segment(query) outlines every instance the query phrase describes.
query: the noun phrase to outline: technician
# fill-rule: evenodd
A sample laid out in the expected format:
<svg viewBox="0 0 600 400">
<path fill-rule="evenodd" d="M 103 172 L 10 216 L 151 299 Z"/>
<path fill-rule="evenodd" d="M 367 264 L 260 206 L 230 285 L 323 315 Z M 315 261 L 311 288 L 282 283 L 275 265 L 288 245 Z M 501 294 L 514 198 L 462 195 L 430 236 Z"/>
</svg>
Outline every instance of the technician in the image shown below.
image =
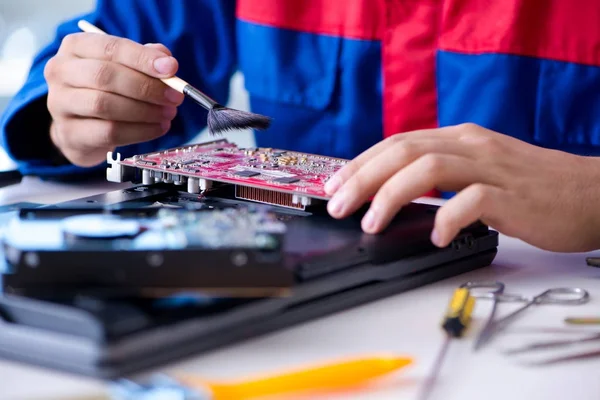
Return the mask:
<svg viewBox="0 0 600 400">
<path fill-rule="evenodd" d="M 253 111 L 274 117 L 272 129 L 256 135 L 256 144 L 354 159 L 328 184 L 327 191 L 335 194 L 327 208 L 335 218 L 345 217 L 374 194 L 375 198 L 362 223 L 365 232 L 379 232 L 402 206 L 430 190 L 457 192 L 438 212 L 431 240 L 439 246 L 446 246 L 461 227 L 479 219 L 509 236 L 515 236 L 538 247 L 558 251 L 580 251 L 600 248 L 600 159 L 596 158 L 600 151 L 600 14 L 595 1 L 506 0 L 491 2 L 472 0 L 294 0 L 98 0 L 95 11 L 82 17 L 114 36 L 78 33 L 76 18 L 59 26 L 55 40 L 36 57 L 27 80 L 0 120 L 3 145 L 23 173 L 49 177 L 83 176 L 103 168 L 107 151 L 116 149 L 125 156 L 181 145 L 197 135 L 206 125 L 206 112 L 156 80 L 176 74 L 225 104 L 231 76 L 237 70 L 243 72 Z"/>
</svg>

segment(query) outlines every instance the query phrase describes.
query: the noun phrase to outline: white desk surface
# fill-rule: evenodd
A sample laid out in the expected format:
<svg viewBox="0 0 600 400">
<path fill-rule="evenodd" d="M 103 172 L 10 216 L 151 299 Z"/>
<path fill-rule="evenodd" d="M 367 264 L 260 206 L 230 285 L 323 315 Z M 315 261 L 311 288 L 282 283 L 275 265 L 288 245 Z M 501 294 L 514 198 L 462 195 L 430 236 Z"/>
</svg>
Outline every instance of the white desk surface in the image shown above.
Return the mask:
<svg viewBox="0 0 600 400">
<path fill-rule="evenodd" d="M 501 350 L 531 341 L 580 336 L 580 334 L 546 333 L 526 333 L 524 327 L 565 328 L 564 317 L 574 315 L 600 315 L 600 270 L 585 266 L 585 254 L 555 254 L 539 250 L 514 239 L 501 236 L 498 256 L 492 266 L 330 316 L 186 360 L 160 370 L 164 372 L 183 369 L 213 378 L 232 378 L 341 357 L 386 352 L 410 355 L 416 360 L 414 364 L 365 391 L 323 396 L 328 399 L 414 399 L 443 340 L 439 322 L 452 291 L 466 280 L 502 280 L 506 285 L 506 292 L 533 295 L 551 287 L 576 286 L 587 289 L 591 295 L 590 303 L 578 306 L 534 306 L 506 332 L 477 354 L 472 352 L 472 340 L 491 305 L 485 299 L 477 303 L 473 328 L 462 341 L 454 341 L 451 345 L 431 399 L 479 399 L 494 400 L 519 399 L 596 400 L 600 398 L 600 358 L 544 367 L 525 367 L 519 362 L 583 350 L 600 349 L 600 342 L 583 345 L 566 350 L 554 350 L 519 358 L 503 355 Z M 8 362 L 0 361 L 0 398 L 14 400 L 45 399 L 81 399 L 103 393 L 103 386 L 94 380 Z M 29 178 L 19 186 L 0 190 L 0 204 L 22 201 L 49 203 L 99 193 L 118 188 L 115 184 L 82 185 L 49 183 Z M 509 312 L 516 305 L 506 303 L 499 306 L 499 315 Z M 600 326 L 586 328 L 600 331 Z"/>
</svg>

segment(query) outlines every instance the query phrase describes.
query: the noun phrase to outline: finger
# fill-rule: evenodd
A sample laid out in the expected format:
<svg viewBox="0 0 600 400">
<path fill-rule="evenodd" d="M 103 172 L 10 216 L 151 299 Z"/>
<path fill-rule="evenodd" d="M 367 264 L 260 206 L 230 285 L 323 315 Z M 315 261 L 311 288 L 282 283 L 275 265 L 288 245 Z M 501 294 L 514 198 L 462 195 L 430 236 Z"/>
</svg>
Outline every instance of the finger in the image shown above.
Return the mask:
<svg viewBox="0 0 600 400">
<path fill-rule="evenodd" d="M 364 204 L 391 176 L 423 155 L 431 153 L 460 155 L 467 158 L 471 157 L 472 149 L 456 141 L 444 138 L 422 139 L 415 139 L 402 141 L 384 150 L 376 156 L 367 161 L 352 175 L 348 179 L 329 201 L 328 210 L 334 216 L 341 217 L 351 214 Z"/>
<path fill-rule="evenodd" d="M 76 33 L 66 36 L 63 40 L 60 51 L 69 53 L 81 58 L 89 58 L 115 62 L 121 64 L 150 76 L 161 78 L 169 77 L 175 74 L 178 68 L 177 60 L 173 57 L 165 54 L 162 50 L 155 48 L 155 46 L 145 46 L 125 38 L 121 38 L 105 34 L 87 33 Z"/>
<path fill-rule="evenodd" d="M 365 164 L 386 150 L 398 144 L 408 140 L 438 138 L 443 135 L 449 135 L 452 130 L 450 126 L 445 128 L 422 130 L 413 131 L 394 135 L 376 144 L 360 154 L 336 172 L 326 184 L 324 188 L 325 192 L 331 196 L 342 187 L 345 182 L 361 168 Z"/>
<path fill-rule="evenodd" d="M 150 77 L 140 72 L 112 62 L 93 59 L 72 58 L 58 64 L 53 68 L 58 69 L 55 73 L 60 75 L 61 79 L 65 84 L 75 88 L 82 88 L 95 89 L 120 95 L 133 99 L 160 105 L 180 105 L 184 99 L 184 95 L 167 86 L 158 79 Z"/>
<path fill-rule="evenodd" d="M 443 247 L 447 246 L 459 233 L 464 228 L 478 221 L 489 224 L 496 220 L 501 216 L 510 214 L 508 209 L 510 202 L 507 193 L 502 189 L 491 185 L 481 184 L 473 184 L 461 191 L 448 201 L 437 211 L 435 220 L 434 229 L 431 236 L 431 240 L 436 246 Z"/>
<path fill-rule="evenodd" d="M 486 183 L 487 176 L 479 170 L 475 162 L 462 156 L 433 154 L 429 153 L 417 160 L 398 172 L 384 184 L 374 197 L 370 207 L 362 222 L 363 231 L 370 233 L 376 233 L 385 228 L 402 207 L 432 189 L 449 190 L 455 191 L 474 183 Z"/>
<path fill-rule="evenodd" d="M 111 121 L 97 119 L 69 118 L 58 123 L 55 130 L 55 135 L 62 148 L 70 149 L 72 153 L 86 154 L 95 151 L 99 149 L 105 152 L 116 147 L 145 142 L 151 140 L 155 139 L 165 134 L 170 129 L 170 123 L 149 123 L 139 122 L 135 123 Z"/>
<path fill-rule="evenodd" d="M 170 121 L 175 117 L 177 110 L 175 106 L 160 106 L 128 98 L 111 93 L 90 89 L 69 88 L 67 87 L 62 89 L 58 94 L 55 90 L 53 97 L 48 99 L 53 103 L 52 109 L 61 115 L 69 117 L 86 117 L 125 122 L 135 122 L 158 123 L 165 121 Z"/>
</svg>

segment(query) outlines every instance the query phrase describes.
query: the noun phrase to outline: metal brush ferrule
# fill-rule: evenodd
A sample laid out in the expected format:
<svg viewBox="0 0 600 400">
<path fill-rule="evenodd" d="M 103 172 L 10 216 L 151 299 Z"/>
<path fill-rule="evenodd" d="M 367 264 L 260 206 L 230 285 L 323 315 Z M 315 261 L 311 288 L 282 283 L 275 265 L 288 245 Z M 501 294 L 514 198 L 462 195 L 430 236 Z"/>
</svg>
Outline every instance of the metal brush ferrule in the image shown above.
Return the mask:
<svg viewBox="0 0 600 400">
<path fill-rule="evenodd" d="M 195 88 L 187 84 L 183 89 L 183 93 L 188 96 L 194 100 L 199 104 L 208 110 L 212 110 L 216 106 L 221 106 L 217 102 L 202 92 Z"/>
</svg>

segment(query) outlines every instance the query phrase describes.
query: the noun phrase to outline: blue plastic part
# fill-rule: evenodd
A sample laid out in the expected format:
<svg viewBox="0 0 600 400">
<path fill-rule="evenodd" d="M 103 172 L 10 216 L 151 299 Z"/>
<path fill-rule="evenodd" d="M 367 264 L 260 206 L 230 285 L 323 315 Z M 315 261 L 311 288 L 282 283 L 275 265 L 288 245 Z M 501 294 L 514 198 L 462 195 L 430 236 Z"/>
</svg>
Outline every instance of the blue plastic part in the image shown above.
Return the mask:
<svg viewBox="0 0 600 400">
<path fill-rule="evenodd" d="M 159 374 L 151 377 L 148 382 L 142 383 L 126 379 L 121 379 L 112 383 L 110 389 L 110 395 L 112 399 L 117 400 L 210 400 L 212 397 L 209 391 L 199 392 L 198 390 L 188 388 L 182 385 L 174 379 L 165 375 Z"/>
</svg>

